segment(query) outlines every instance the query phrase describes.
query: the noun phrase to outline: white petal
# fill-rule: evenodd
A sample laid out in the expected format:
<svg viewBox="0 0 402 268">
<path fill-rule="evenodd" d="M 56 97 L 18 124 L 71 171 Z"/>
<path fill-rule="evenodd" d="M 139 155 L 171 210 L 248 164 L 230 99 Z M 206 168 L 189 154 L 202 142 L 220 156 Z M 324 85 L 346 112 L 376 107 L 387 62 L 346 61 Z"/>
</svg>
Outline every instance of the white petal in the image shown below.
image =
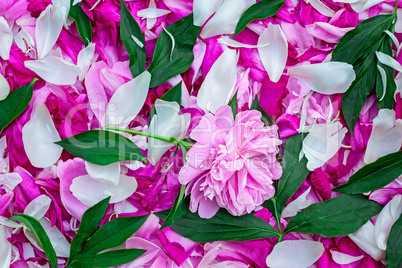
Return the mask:
<svg viewBox="0 0 402 268">
<path fill-rule="evenodd" d="M 227 104 L 233 92 L 237 77 L 237 71 L 236 67 L 238 59 L 238 55 L 237 55 L 235 50 L 230 49 L 226 49 L 215 62 L 206 76 L 200 88 L 197 98 L 197 105 L 206 112 L 210 111 L 210 112 L 214 113 L 220 107 Z"/>
<path fill-rule="evenodd" d="M 83 81 L 88 71 L 92 61 L 95 51 L 95 43 L 89 43 L 87 47 L 83 48 L 79 53 L 77 59 L 77 65 L 80 69 L 79 80 L 82 81 Z"/>
<path fill-rule="evenodd" d="M 272 252 L 268 256 L 266 260 L 267 265 L 271 268 L 283 268 L 287 267 L 298 268 L 306 268 L 315 263 L 321 256 L 325 250 L 323 244 L 320 242 L 305 240 L 287 240 L 276 244 Z"/>
<path fill-rule="evenodd" d="M 286 63 L 288 55 L 288 45 L 286 37 L 283 32 L 280 26 L 269 23 L 268 27 L 263 31 L 258 40 L 258 44 L 261 45 L 269 43 L 271 45 L 258 48 L 259 54 L 264 67 L 268 74 L 271 81 L 275 83 L 278 82 L 284 70 Z"/>
<path fill-rule="evenodd" d="M 4 60 L 8 60 L 9 58 L 10 51 L 13 40 L 13 35 L 12 31 L 4 17 L 0 17 L 0 57 Z"/>
<path fill-rule="evenodd" d="M 309 193 L 311 189 L 311 187 L 309 187 L 306 191 L 297 198 L 291 202 L 286 206 L 282 212 L 281 217 L 282 218 L 292 217 L 294 216 L 301 210 L 308 207 L 311 203 L 311 200 L 306 199 L 306 197 Z"/>
<path fill-rule="evenodd" d="M 357 12 L 359 13 L 367 9 L 384 1 L 386 0 L 360 0 L 351 4 L 352 9 Z"/>
<path fill-rule="evenodd" d="M 383 93 L 380 99 L 378 100 L 381 101 L 382 101 L 386 94 L 387 84 L 387 78 L 385 70 L 379 65 L 377 65 L 377 68 L 380 74 L 382 81 L 383 89 Z"/>
<path fill-rule="evenodd" d="M 310 0 L 309 3 L 319 12 L 323 15 L 329 17 L 333 17 L 335 15 L 335 11 L 330 8 L 324 4 L 319 0 Z"/>
<path fill-rule="evenodd" d="M 153 8 L 149 8 L 141 10 L 140 9 L 137 13 L 137 16 L 144 18 L 157 18 L 165 15 L 171 13 L 171 12 L 172 11 L 168 10 Z"/>
<path fill-rule="evenodd" d="M 83 1 L 81 0 L 74 0 L 73 5 L 72 3 L 73 6 Z"/>
<path fill-rule="evenodd" d="M 60 157 L 63 148 L 53 143 L 61 140 L 48 110 L 46 106 L 42 104 L 37 105 L 33 115 L 29 122 L 26 123 L 22 129 L 22 137 L 25 151 L 32 165 L 39 168 L 45 168 L 55 164 Z"/>
<path fill-rule="evenodd" d="M 41 60 L 33 60 L 24 62 L 25 67 L 31 70 L 43 79 L 48 82 L 57 85 L 72 85 L 77 81 L 77 77 L 80 73 L 80 68 L 73 64 L 65 60 L 58 57 L 53 56 L 49 56 Z"/>
<path fill-rule="evenodd" d="M 10 92 L 10 87 L 8 82 L 2 74 L 0 72 L 0 101 L 4 100 L 7 97 Z"/>
<path fill-rule="evenodd" d="M 333 259 L 335 263 L 342 265 L 350 264 L 350 263 L 363 259 L 364 257 L 363 255 L 357 256 L 352 256 L 341 252 L 335 251 L 330 249 L 331 254 Z"/>
<path fill-rule="evenodd" d="M 49 208 L 52 201 L 48 196 L 44 195 L 40 195 L 29 203 L 26 207 L 24 211 L 24 214 L 28 215 L 38 220 L 39 220 L 44 217 L 46 213 Z"/>
<path fill-rule="evenodd" d="M 135 178 L 124 175 L 120 175 L 119 182 L 117 186 L 107 183 L 101 182 L 97 180 L 92 179 L 89 175 L 84 175 L 78 177 L 74 179 L 72 185 L 71 183 L 70 189 L 74 196 L 86 206 L 92 206 L 107 197 L 111 195 L 110 203 L 116 203 L 124 200 L 129 197 L 134 193 L 137 188 L 137 182 Z"/>
<path fill-rule="evenodd" d="M 366 164 L 371 163 L 381 157 L 391 153 L 396 152 L 401 148 L 402 138 L 402 119 L 395 120 L 395 111 L 387 109 L 381 109 L 378 114 L 376 118 L 374 118 L 372 132 L 369 139 L 364 157 L 364 161 Z"/>
<path fill-rule="evenodd" d="M 398 72 L 402 72 L 402 67 L 400 63 L 390 56 L 382 52 L 378 52 L 377 50 L 376 55 L 378 59 L 381 63 L 390 67 L 398 71 Z"/>
<path fill-rule="evenodd" d="M 13 221 L 7 220 L 9 219 L 2 216 L 0 216 L 0 226 L 2 225 L 12 228 L 19 228 L 24 226 L 24 225 Z"/>
<path fill-rule="evenodd" d="M 218 39 L 218 43 L 226 45 L 231 47 L 238 48 L 256 48 L 265 47 L 267 46 L 271 44 L 269 43 L 258 45 L 252 45 L 241 43 L 233 39 L 232 39 L 227 36 L 222 36 L 222 37 Z"/>
<path fill-rule="evenodd" d="M 206 23 L 201 32 L 200 35 L 204 39 L 218 35 L 227 34 L 233 34 L 235 30 L 237 23 L 244 12 L 247 8 L 256 3 L 256 0 L 225 0 L 218 9 L 212 18 Z"/>
<path fill-rule="evenodd" d="M 341 146 L 341 143 L 347 133 L 347 129 L 343 127 L 341 123 L 338 120 L 337 122 L 325 124 L 321 124 L 313 126 L 309 131 L 309 133 L 303 141 L 302 149 L 307 159 L 308 159 L 307 168 L 311 171 L 322 166 L 331 158 L 336 154 Z"/>
<path fill-rule="evenodd" d="M 176 102 L 169 102 L 157 99 L 155 103 L 156 115 L 153 117 L 149 127 L 149 133 L 160 136 L 168 138 L 172 137 L 176 137 L 182 139 L 186 133 L 189 126 L 190 120 L 190 114 L 179 115 L 180 107 Z M 147 157 L 151 164 L 155 165 L 163 155 L 165 153 L 175 145 L 162 141 L 156 139 L 148 138 L 148 150 Z"/>
<path fill-rule="evenodd" d="M 288 68 L 288 73 L 302 82 L 313 91 L 323 94 L 329 94 L 344 93 L 349 87 L 355 78 L 355 73 L 352 65 L 342 62 L 324 62 L 320 63 L 305 65 L 301 65 Z"/>
<path fill-rule="evenodd" d="M 378 247 L 375 241 L 374 229 L 374 225 L 369 221 L 354 233 L 348 235 L 351 240 L 361 249 L 377 261 L 381 261 L 385 259 L 385 251 L 378 248 Z"/>
<path fill-rule="evenodd" d="M 56 226 L 51 227 L 50 222 L 47 218 L 41 218 L 43 219 L 39 220 L 40 223 L 44 229 L 47 235 L 48 235 L 52 245 L 58 257 L 69 257 L 70 248 L 70 244 L 64 236 Z M 40 250 L 43 251 L 43 250 L 38 239 L 29 229 L 25 228 L 24 227 L 24 232 L 28 240 L 36 247 Z"/>
<path fill-rule="evenodd" d="M 11 259 L 11 243 L 6 239 L 11 236 L 9 231 L 8 231 L 6 226 L 0 225 L 0 246 L 1 244 L 0 251 L 0 268 L 8 268 L 10 267 Z"/>
<path fill-rule="evenodd" d="M 22 181 L 22 179 L 20 175 L 16 172 L 8 172 L 10 173 L 0 174 L 0 185 L 2 185 L 2 188 L 7 192 L 13 191 L 17 185 L 21 183 Z"/>
<path fill-rule="evenodd" d="M 85 161 L 85 166 L 87 171 L 91 178 L 102 182 L 110 183 L 114 185 L 118 185 L 119 184 L 120 172 L 120 165 L 117 161 L 117 163 L 113 163 L 105 166 L 98 165 Z"/>
<path fill-rule="evenodd" d="M 21 30 L 14 36 L 14 40 L 16 44 L 23 52 L 27 53 L 27 50 L 34 47 L 35 44 L 33 39 L 32 37 L 23 26 L 19 26 L 21 27 Z"/>
<path fill-rule="evenodd" d="M 402 9 L 398 8 L 397 11 L 397 20 L 395 26 L 395 32 L 398 33 L 402 33 Z"/>
<path fill-rule="evenodd" d="M 398 219 L 402 212 L 402 195 L 397 195 L 383 208 L 378 217 L 374 229 L 375 237 L 377 245 L 381 250 L 386 250 L 387 242 L 390 230 L 395 222 Z"/>
<path fill-rule="evenodd" d="M 143 106 L 145 102 L 148 93 L 151 75 L 147 70 L 141 74 L 132 80 L 126 83 L 119 87 L 113 95 L 108 104 L 106 111 L 105 118 L 105 122 L 107 126 L 117 126 L 122 128 L 126 128 L 129 124 L 136 116 Z"/>
<path fill-rule="evenodd" d="M 219 7 L 222 4 L 223 0 L 194 0 L 193 5 L 193 11 L 194 17 L 193 16 L 194 24 L 194 25 L 198 26 L 202 26 L 208 19 Z"/>
<path fill-rule="evenodd" d="M 41 13 L 36 22 L 35 34 L 37 46 L 38 58 L 41 59 L 45 57 L 50 51 L 53 47 L 58 39 L 62 29 L 65 22 L 68 11 L 66 7 L 61 5 L 48 5 L 45 10 Z"/>
</svg>

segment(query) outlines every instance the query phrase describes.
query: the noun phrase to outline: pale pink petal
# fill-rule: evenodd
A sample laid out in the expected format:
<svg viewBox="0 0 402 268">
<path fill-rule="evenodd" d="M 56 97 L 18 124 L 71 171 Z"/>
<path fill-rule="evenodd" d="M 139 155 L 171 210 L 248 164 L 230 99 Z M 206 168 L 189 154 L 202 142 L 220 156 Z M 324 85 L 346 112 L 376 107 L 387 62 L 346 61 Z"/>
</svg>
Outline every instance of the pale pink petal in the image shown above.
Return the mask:
<svg viewBox="0 0 402 268">
<path fill-rule="evenodd" d="M 51 116 L 46 106 L 42 104 L 36 105 L 36 108 L 31 119 L 26 123 L 22 129 L 22 138 L 25 151 L 32 165 L 41 168 L 45 168 L 55 164 L 60 157 L 63 149 L 58 145 L 53 143 L 61 140 L 58 132 L 55 127 Z"/>
<path fill-rule="evenodd" d="M 322 40 L 329 43 L 336 43 L 348 32 L 353 29 L 355 28 L 351 27 L 345 28 L 340 28 L 328 23 L 324 22 L 314 22 L 313 24 L 309 25 L 306 26 L 307 32 L 318 39 Z"/>
<path fill-rule="evenodd" d="M 2 225 L 0 225 L 0 245 L 1 243 L 0 252 L 0 268 L 8 268 L 10 267 L 11 259 L 11 243 L 6 239 L 10 237 L 10 235 L 11 235 L 6 226 Z"/>
<path fill-rule="evenodd" d="M 9 59 L 10 51 L 13 40 L 13 35 L 12 31 L 4 17 L 0 17 L 0 56 L 3 60 L 7 60 Z"/>
<path fill-rule="evenodd" d="M 325 250 L 323 245 L 321 242 L 305 240 L 285 240 L 275 245 L 274 249 L 268 256 L 266 260 L 267 265 L 271 268 L 281 268 L 285 267 L 300 268 L 306 268 L 310 266 L 316 262 L 321 256 Z"/>
</svg>

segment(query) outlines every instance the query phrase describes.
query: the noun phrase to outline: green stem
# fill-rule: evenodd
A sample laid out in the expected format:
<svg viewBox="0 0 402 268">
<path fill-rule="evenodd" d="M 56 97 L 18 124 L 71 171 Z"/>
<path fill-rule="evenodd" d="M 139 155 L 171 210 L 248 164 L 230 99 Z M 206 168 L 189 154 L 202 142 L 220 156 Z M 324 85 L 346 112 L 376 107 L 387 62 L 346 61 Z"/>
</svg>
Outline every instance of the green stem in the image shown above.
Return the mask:
<svg viewBox="0 0 402 268">
<path fill-rule="evenodd" d="M 177 145 L 177 143 L 176 138 L 172 137 L 171 138 L 167 138 L 162 136 L 142 132 L 133 130 L 119 128 L 113 127 L 106 127 L 106 129 L 129 133 L 132 134 L 144 136 L 151 138 L 157 139 L 163 141 Z"/>
<path fill-rule="evenodd" d="M 393 14 L 394 14 L 396 20 L 397 9 L 398 9 L 399 0 L 396 0 L 396 1 Z"/>
<path fill-rule="evenodd" d="M 284 235 L 285 234 L 280 233 L 282 234 L 279 234 L 279 237 L 277 243 L 280 243 L 281 242 Z"/>
</svg>

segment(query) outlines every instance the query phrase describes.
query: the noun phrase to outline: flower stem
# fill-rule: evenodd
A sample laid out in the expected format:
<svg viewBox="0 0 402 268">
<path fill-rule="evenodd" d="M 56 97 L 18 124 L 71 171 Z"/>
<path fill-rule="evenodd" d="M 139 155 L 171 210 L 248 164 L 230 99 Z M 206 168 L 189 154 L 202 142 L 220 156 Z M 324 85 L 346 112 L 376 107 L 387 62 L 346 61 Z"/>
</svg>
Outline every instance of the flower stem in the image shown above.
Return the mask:
<svg viewBox="0 0 402 268">
<path fill-rule="evenodd" d="M 106 127 L 106 129 L 129 133 L 132 134 L 144 136 L 151 138 L 157 139 L 163 141 L 177 145 L 176 138 L 172 137 L 171 138 L 167 138 L 162 136 L 152 134 L 138 131 L 126 129 L 114 127 Z"/>
</svg>

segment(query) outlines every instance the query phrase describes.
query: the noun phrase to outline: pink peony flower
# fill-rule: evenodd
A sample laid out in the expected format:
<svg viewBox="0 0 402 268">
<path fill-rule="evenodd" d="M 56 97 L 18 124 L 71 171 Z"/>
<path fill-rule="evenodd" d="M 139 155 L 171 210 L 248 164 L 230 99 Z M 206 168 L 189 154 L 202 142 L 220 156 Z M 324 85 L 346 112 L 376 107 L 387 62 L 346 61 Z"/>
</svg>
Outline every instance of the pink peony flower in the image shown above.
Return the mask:
<svg viewBox="0 0 402 268">
<path fill-rule="evenodd" d="M 239 112 L 234 121 L 232 111 L 229 106 L 221 106 L 214 115 L 210 113 L 203 116 L 198 126 L 194 128 L 189 136 L 198 142 L 187 153 L 187 162 L 179 172 L 179 183 L 184 184 L 189 183 L 186 190 L 186 195 L 191 194 L 190 210 L 194 212 L 198 209 L 199 215 L 204 218 L 209 218 L 215 215 L 220 207 L 226 208 L 233 215 L 242 215 L 250 212 L 274 195 L 275 190 L 272 183 L 282 175 L 281 167 L 275 156 L 279 151 L 279 146 L 282 142 L 278 139 L 277 126 L 264 127 L 264 123 L 261 120 L 261 113 L 254 110 Z"/>
</svg>

